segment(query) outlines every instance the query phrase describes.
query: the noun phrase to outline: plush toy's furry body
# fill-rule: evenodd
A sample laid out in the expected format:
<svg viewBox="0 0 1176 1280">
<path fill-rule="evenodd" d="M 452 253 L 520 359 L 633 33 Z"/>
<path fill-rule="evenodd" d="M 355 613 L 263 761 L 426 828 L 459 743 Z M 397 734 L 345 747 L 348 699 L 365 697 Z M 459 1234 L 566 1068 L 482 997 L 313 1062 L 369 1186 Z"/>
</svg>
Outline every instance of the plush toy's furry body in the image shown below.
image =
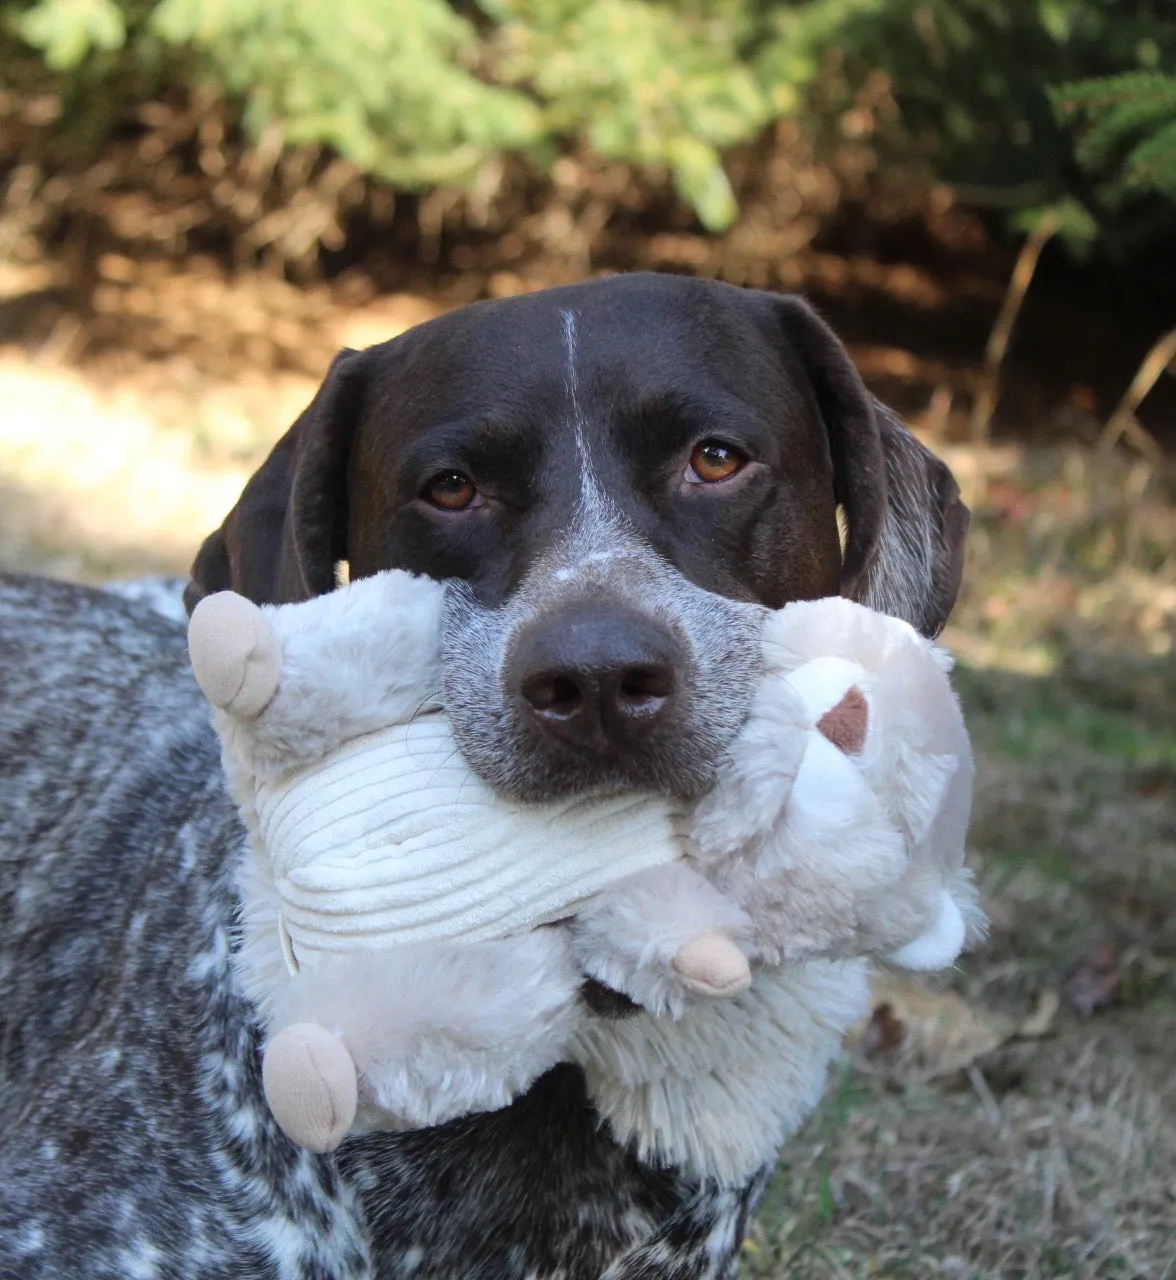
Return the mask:
<svg viewBox="0 0 1176 1280">
<path fill-rule="evenodd" d="M 907 626 L 838 599 L 765 614 L 765 679 L 750 719 L 733 744 L 718 785 L 690 811 L 659 796 L 624 795 L 527 806 L 501 799 L 470 771 L 453 744 L 438 696 L 442 587 L 393 571 L 298 605 L 258 610 L 237 596 L 210 597 L 192 617 L 192 661 L 216 711 L 228 776 L 254 845 L 243 879 L 242 983 L 273 1032 L 265 1060 L 267 1095 L 282 1126 L 305 1145 L 328 1150 L 350 1129 L 417 1127 L 504 1105 L 558 1060 L 580 1062 L 600 1115 L 643 1156 L 733 1185 L 754 1173 L 815 1102 L 842 1033 L 864 1007 L 867 954 L 926 969 L 952 963 L 978 917 L 962 867 L 972 768 L 967 739 L 941 654 Z M 644 1011 L 620 1022 L 593 1018 L 577 997 L 585 973 L 631 997 Z M 750 991 L 748 962 L 765 960 Z"/>
</svg>

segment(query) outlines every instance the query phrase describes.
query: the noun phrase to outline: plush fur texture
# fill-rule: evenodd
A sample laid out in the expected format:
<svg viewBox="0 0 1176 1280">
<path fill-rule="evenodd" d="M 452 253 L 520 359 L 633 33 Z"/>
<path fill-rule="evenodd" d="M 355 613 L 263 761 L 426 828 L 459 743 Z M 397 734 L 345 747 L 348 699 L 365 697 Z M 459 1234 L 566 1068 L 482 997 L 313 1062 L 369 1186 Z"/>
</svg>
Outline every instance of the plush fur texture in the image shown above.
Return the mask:
<svg viewBox="0 0 1176 1280">
<path fill-rule="evenodd" d="M 270 1038 L 294 1024 L 318 1024 L 343 1040 L 360 1076 L 356 1110 L 326 1149 L 334 1148 L 345 1131 L 400 1130 L 438 1124 L 458 1116 L 503 1107 L 561 1059 L 570 1035 L 584 1015 L 578 999 L 582 982 L 564 932 L 544 928 L 520 938 L 465 943 L 460 951 L 441 943 L 400 946 L 393 956 L 366 948 L 342 952 L 305 952 L 295 974 L 287 942 L 275 927 L 283 909 L 269 863 L 251 841 L 237 871 L 241 905 L 241 943 L 234 962 L 241 989 L 255 1006 Z M 286 1103 L 269 1095 L 277 1110 L 285 1111 Z"/>
<path fill-rule="evenodd" d="M 810 1096 L 856 1003 L 813 1011 L 828 1034 L 797 1037 L 790 980 L 774 969 L 759 973 L 757 994 L 723 1014 L 695 1010 L 699 994 L 732 998 L 748 985 L 747 961 L 765 956 L 772 967 L 807 959 L 885 954 L 893 962 L 934 969 L 954 962 L 966 939 L 965 916 L 952 891 L 961 868 L 972 773 L 967 734 L 947 678 L 948 659 L 906 624 L 835 597 L 764 614 L 764 677 L 717 785 L 693 810 L 653 796 L 603 799 L 524 804 L 495 796 L 452 748 L 439 707 L 401 724 L 414 702 L 403 673 L 431 673 L 440 643 L 438 585 L 393 570 L 310 603 L 256 609 L 237 597 L 210 596 L 193 614 L 189 647 L 205 688 L 236 704 L 250 664 L 281 673 L 272 702 L 248 715 L 216 711 L 227 767 L 254 845 L 243 893 L 247 914 L 241 980 L 286 1043 L 291 1024 L 329 1028 L 346 1046 L 359 1073 L 360 1113 L 338 1120 L 336 1142 L 348 1129 L 421 1127 L 505 1104 L 555 1063 L 588 1054 L 588 1087 L 602 1114 L 647 1158 L 667 1160 L 726 1185 L 746 1180 L 803 1111 L 792 1099 Z M 321 1116 L 345 1106 L 329 1081 L 266 1068 L 290 1087 L 271 1100 L 291 1136 L 323 1147 Z M 576 1000 L 580 975 L 589 975 L 644 1007 L 643 1020 L 588 1031 L 588 1012 Z M 324 600 L 338 600 L 347 628 L 377 637 L 382 662 L 399 673 L 381 726 L 382 690 L 359 641 L 340 650 Z M 356 684 L 370 689 L 357 736 L 346 740 Z M 541 899 L 547 914 L 527 914 L 533 883 L 565 894 Z M 273 744 L 297 742 L 287 774 Z M 308 1128 L 299 1127 L 295 1096 L 309 1099 Z M 308 704 L 314 709 L 306 743 L 295 738 Z M 294 1055 L 312 1075 L 316 1055 L 298 1045 Z M 229 669 L 218 669 L 208 646 L 225 646 Z M 220 620 L 236 612 L 240 635 L 226 634 Z M 563 918 L 569 928 L 525 932 Z M 775 1118 L 747 1128 L 739 1115 Z M 324 925 L 307 917 L 307 892 Z M 333 745 L 322 760 L 311 754 L 325 740 Z M 630 868 L 642 854 L 658 865 Z"/>
<path fill-rule="evenodd" d="M 963 862 L 973 774 L 971 749 L 959 706 L 948 679 L 951 658 L 908 625 L 843 599 L 795 603 L 769 617 L 764 630 L 765 679 L 753 716 L 732 745 L 716 788 L 697 805 L 693 826 L 699 864 L 711 879 L 754 917 L 756 943 L 770 964 L 810 956 L 876 955 L 916 967 L 942 967 L 953 962 L 965 944 L 980 937 L 985 923 Z M 860 752 L 850 757 L 812 728 L 854 689 L 864 697 L 869 717 Z M 773 741 L 785 747 L 771 755 Z"/>
<path fill-rule="evenodd" d="M 525 806 L 499 798 L 463 764 L 446 717 L 436 712 L 360 736 L 316 763 L 255 787 L 250 822 L 256 821 L 258 845 L 272 864 L 283 894 L 285 919 L 298 951 L 383 948 L 412 943 L 485 940 L 564 919 L 578 904 L 624 877 L 678 857 L 672 809 L 658 797 L 628 793 Z"/>
<path fill-rule="evenodd" d="M 355 738 L 442 707 L 442 683 L 439 641 L 444 594 L 440 586 L 406 574 L 392 574 L 300 603 L 297 608 L 266 610 L 265 621 L 281 649 L 281 682 L 262 719 L 219 715 L 216 723 L 234 772 L 248 788 L 284 777 L 295 767 L 317 762 Z M 373 629 L 373 618 L 380 614 L 383 626 Z"/>
<path fill-rule="evenodd" d="M 514 938 L 464 944 L 461 949 L 429 944 L 399 949 L 391 956 L 368 952 L 325 957 L 283 987 L 274 1011 L 274 1025 L 324 1021 L 324 1009 L 334 1016 L 325 1026 L 345 1040 L 360 1072 L 360 1106 L 355 1132 L 392 1127 L 414 1129 L 439 1124 L 458 1116 L 504 1107 L 565 1057 L 568 1039 L 584 1017 L 576 999 L 582 982 L 562 931 L 542 929 Z"/>
<path fill-rule="evenodd" d="M 674 969 L 675 958 L 695 938 L 715 931 L 737 942 L 748 959 L 757 956 L 749 915 L 684 861 L 637 873 L 580 907 L 570 927 L 575 953 L 582 971 L 613 990 L 622 991 L 651 1014 L 680 1018 L 692 1001 Z"/>
<path fill-rule="evenodd" d="M 692 1002 L 677 1022 L 645 1013 L 619 1021 L 592 1020 L 576 1038 L 572 1055 L 583 1065 L 590 1098 L 619 1141 L 629 1144 L 644 1160 L 676 1167 L 715 1186 L 732 1187 L 743 1184 L 805 1120 L 824 1090 L 828 1071 L 846 1032 L 868 1009 L 867 961 L 811 961 L 757 972 L 749 990 L 732 1000 Z"/>
</svg>

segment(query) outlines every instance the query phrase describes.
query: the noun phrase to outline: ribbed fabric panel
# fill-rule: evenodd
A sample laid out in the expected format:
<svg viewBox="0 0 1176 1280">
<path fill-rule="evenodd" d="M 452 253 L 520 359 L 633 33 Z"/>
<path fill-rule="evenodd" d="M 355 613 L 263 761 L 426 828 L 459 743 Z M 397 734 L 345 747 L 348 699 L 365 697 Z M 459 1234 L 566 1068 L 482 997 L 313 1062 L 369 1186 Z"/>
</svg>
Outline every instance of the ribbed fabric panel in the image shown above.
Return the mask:
<svg viewBox="0 0 1176 1280">
<path fill-rule="evenodd" d="M 321 762 L 259 788 L 257 807 L 261 839 L 271 858 L 286 926 L 297 950 L 376 949 L 419 942 L 488 939 L 526 930 L 571 915 L 583 901 L 625 876 L 676 859 L 682 852 L 671 807 L 664 798 L 629 794 L 605 799 L 579 798 L 544 804 L 524 804 L 502 799 L 470 771 L 458 753 L 446 716 L 432 714 L 358 738 Z"/>
</svg>

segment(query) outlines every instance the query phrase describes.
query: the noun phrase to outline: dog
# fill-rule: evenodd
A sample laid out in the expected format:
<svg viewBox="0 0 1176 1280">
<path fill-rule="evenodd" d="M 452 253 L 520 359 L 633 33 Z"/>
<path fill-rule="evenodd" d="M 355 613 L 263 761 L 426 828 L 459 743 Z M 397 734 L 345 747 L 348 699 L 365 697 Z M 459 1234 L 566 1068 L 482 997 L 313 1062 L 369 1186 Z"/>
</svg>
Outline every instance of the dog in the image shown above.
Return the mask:
<svg viewBox="0 0 1176 1280">
<path fill-rule="evenodd" d="M 229 587 L 260 603 L 295 601 L 332 590 L 340 580 L 394 567 L 457 582 L 445 619 L 445 695 L 462 754 L 489 783 L 512 796 L 538 798 L 624 785 L 694 796 L 707 786 L 748 702 L 757 667 L 745 601 L 770 605 L 842 593 L 938 634 L 958 592 L 968 515 L 951 474 L 869 395 L 832 330 L 801 300 L 681 277 L 636 274 L 465 307 L 367 350 L 340 353 L 311 404 L 279 442 L 194 561 L 184 605 Z M 576 1069 L 558 1066 L 508 1108 L 421 1132 L 350 1138 L 334 1157 L 313 1156 L 287 1141 L 269 1117 L 260 1088 L 258 1026 L 232 980 L 233 873 L 245 839 L 222 783 L 216 744 L 188 667 L 183 625 L 143 601 L 44 580 L 11 577 L 0 581 L 0 1063 L 0 1277 L 117 1276 L 462 1280 L 714 1280 L 735 1275 L 742 1239 L 771 1169 L 724 1190 L 639 1162 L 597 1122 Z M 584 997 L 599 1013 L 625 1017 L 624 999 L 589 983 Z M 732 603 L 700 608 L 698 587 Z"/>
</svg>

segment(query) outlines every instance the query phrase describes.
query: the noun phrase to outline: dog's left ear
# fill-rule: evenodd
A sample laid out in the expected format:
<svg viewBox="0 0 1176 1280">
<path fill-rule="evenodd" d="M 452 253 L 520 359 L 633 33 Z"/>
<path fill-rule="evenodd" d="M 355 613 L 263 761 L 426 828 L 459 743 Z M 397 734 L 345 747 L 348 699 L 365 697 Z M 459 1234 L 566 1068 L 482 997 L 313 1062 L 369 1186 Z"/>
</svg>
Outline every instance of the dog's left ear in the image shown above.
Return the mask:
<svg viewBox="0 0 1176 1280">
<path fill-rule="evenodd" d="M 842 564 L 841 594 L 886 614 L 904 619 L 929 638 L 940 633 L 955 603 L 961 580 L 970 517 L 950 470 L 910 434 L 893 413 L 870 395 L 838 338 L 819 316 L 800 298 L 785 296 L 774 298 L 787 346 L 798 356 L 808 378 L 827 431 L 833 467 L 835 499 L 844 512 L 848 529 Z"/>
</svg>

